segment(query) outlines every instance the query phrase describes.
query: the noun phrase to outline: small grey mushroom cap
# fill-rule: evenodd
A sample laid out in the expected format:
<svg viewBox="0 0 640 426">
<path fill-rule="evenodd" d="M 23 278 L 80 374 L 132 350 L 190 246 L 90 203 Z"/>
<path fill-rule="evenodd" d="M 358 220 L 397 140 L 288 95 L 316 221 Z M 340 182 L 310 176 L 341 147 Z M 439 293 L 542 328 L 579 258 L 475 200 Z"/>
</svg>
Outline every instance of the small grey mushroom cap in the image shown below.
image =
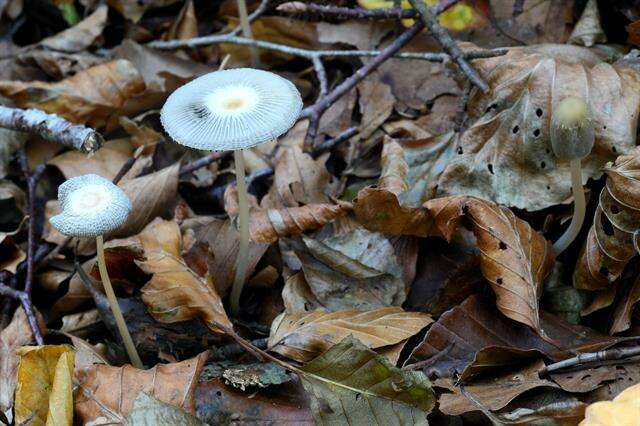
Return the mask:
<svg viewBox="0 0 640 426">
<path fill-rule="evenodd" d="M 196 149 L 217 151 L 245 149 L 276 138 L 288 131 L 296 123 L 303 105 L 300 94 L 293 83 L 271 72 L 247 68 L 240 68 L 213 72 L 200 77 L 180 87 L 169 96 L 161 111 L 161 121 L 165 130 L 177 143 Z"/>
<path fill-rule="evenodd" d="M 126 194 L 109 180 L 94 174 L 88 174 L 69 179 L 58 187 L 58 197 L 61 209 L 61 213 L 50 218 L 51 225 L 64 235 L 76 237 L 93 237 L 106 234 L 117 229 L 124 224 L 132 209 L 132 205 Z"/>
<path fill-rule="evenodd" d="M 560 101 L 554 108 L 551 121 L 550 137 L 552 149 L 557 158 L 564 160 L 571 160 L 584 158 L 592 151 L 595 141 L 595 133 L 592 121 L 590 118 L 588 106 L 582 98 L 574 97 L 567 97 Z"/>
</svg>

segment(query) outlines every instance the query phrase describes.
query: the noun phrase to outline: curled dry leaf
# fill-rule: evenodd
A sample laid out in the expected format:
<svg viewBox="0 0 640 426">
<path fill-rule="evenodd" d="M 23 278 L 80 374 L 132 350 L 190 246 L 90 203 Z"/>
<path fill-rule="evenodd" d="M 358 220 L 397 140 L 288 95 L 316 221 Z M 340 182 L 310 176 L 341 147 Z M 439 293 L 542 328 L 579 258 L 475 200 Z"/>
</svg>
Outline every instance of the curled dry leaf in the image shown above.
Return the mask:
<svg viewBox="0 0 640 426">
<path fill-rule="evenodd" d="M 142 298 L 148 308 L 149 312 L 157 321 L 170 323 L 197 318 L 203 320 L 213 331 L 219 331 L 213 324 L 218 323 L 230 328 L 233 327 L 227 316 L 220 298 L 213 285 L 213 279 L 208 272 L 204 278 L 200 276 L 187 266 L 181 254 L 181 235 L 179 227 L 175 222 L 156 219 L 147 226 L 138 236 L 143 246 L 146 257 L 145 261 L 135 262 L 146 272 L 153 275 L 151 279 L 142 289 Z"/>
<path fill-rule="evenodd" d="M 329 312 L 318 310 L 310 312 L 282 313 L 272 323 L 268 344 L 269 349 L 298 361 L 309 361 L 350 335 L 356 338 L 368 348 L 374 349 L 395 344 L 404 340 L 416 334 L 433 321 L 428 314 L 413 312 L 406 312 L 398 307 L 389 307 L 364 312 L 349 310 L 345 311 Z"/>
<path fill-rule="evenodd" d="M 52 83 L 39 81 L 0 81 L 0 94 L 12 100 L 20 108 L 35 108 L 59 115 L 73 122 L 80 123 L 85 123 L 95 128 L 105 127 L 106 123 L 121 113 L 121 109 L 127 100 L 144 90 L 145 84 L 139 72 L 128 60 L 114 60 L 89 68 L 61 81 Z"/>
<path fill-rule="evenodd" d="M 15 312 L 10 324 L 0 332 L 0 411 L 4 412 L 13 406 L 13 400 L 19 361 L 16 351 L 20 347 L 28 345 L 33 342 L 34 338 L 26 316 L 21 306 Z"/>
<path fill-rule="evenodd" d="M 346 214 L 353 208 L 350 203 L 341 202 L 338 204 L 308 204 L 304 206 L 278 209 L 252 210 L 250 217 L 250 234 L 253 241 L 259 243 L 272 243 L 283 237 L 288 237 L 297 235 L 318 229 L 325 225 Z"/>
<path fill-rule="evenodd" d="M 640 183 L 637 177 L 640 172 L 640 149 L 636 148 L 627 155 L 622 155 L 616 159 L 614 163 L 606 166 L 605 171 L 607 178 L 605 187 L 601 191 L 592 226 L 589 231 L 586 244 L 583 249 L 574 274 L 574 285 L 578 288 L 593 290 L 606 289 L 618 278 L 631 258 L 636 255 L 637 236 L 640 220 Z"/>
<path fill-rule="evenodd" d="M 349 424 L 386 425 L 392 424 L 413 425 L 428 425 L 426 417 L 435 404 L 435 395 L 423 373 L 416 371 L 404 371 L 392 366 L 384 357 L 369 349 L 353 337 L 347 337 L 326 352 L 304 366 L 300 375 L 302 382 L 310 397 L 312 411 L 317 425 Z"/>
<path fill-rule="evenodd" d="M 539 302 L 543 281 L 553 266 L 554 257 L 550 243 L 542 236 L 533 230 L 526 221 L 519 218 L 510 210 L 490 202 L 472 197 L 461 196 L 434 199 L 425 203 L 425 208 L 434 220 L 434 232 L 449 241 L 463 217 L 467 218 L 475 235 L 480 253 L 480 265 L 483 276 L 489 281 L 496 295 L 498 308 L 505 316 L 530 326 L 542 334 L 539 318 Z"/>
<path fill-rule="evenodd" d="M 64 52 L 79 52 L 91 46 L 96 39 L 100 36 L 107 22 L 108 5 L 102 4 L 90 15 L 72 27 L 53 36 L 45 38 L 39 44 L 48 49 Z"/>
<path fill-rule="evenodd" d="M 139 370 L 129 365 L 121 367 L 114 367 L 102 364 L 96 364 L 89 368 L 76 373 L 75 379 L 78 383 L 75 393 L 74 404 L 74 410 L 79 422 L 87 424 L 100 420 L 104 424 L 124 424 L 124 418 L 130 413 L 135 399 L 141 391 L 161 401 L 179 407 L 191 414 L 195 413 L 194 392 L 207 357 L 206 352 L 195 357 L 178 363 L 160 364 L 148 370 Z"/>
<path fill-rule="evenodd" d="M 571 195 L 569 161 L 560 161 L 552 153 L 550 141 L 550 122 L 556 103 L 568 96 L 581 96 L 588 103 L 596 137 L 595 145 L 590 155 L 582 160 L 583 180 L 599 177 L 605 163 L 614 159 L 617 155 L 627 153 L 635 146 L 637 121 L 640 108 L 640 74 L 622 62 L 611 65 L 602 61 L 588 49 L 575 46 L 561 45 L 543 45 L 533 47 L 513 48 L 504 56 L 473 62 L 476 68 L 493 89 L 486 94 L 477 92 L 469 99 L 469 116 L 477 121 L 462 135 L 455 155 L 438 182 L 439 195 L 463 194 L 481 197 L 502 204 L 532 211 L 561 203 Z"/>
<path fill-rule="evenodd" d="M 20 348 L 17 352 L 20 357 L 20 364 L 18 372 L 15 402 L 15 420 L 16 424 L 49 425 L 72 425 L 73 419 L 73 390 L 72 377 L 74 369 L 74 352 L 72 347 L 67 345 L 46 345 L 44 346 L 27 346 Z"/>
<path fill-rule="evenodd" d="M 625 297 L 621 299 L 616 307 L 613 317 L 613 323 L 610 328 L 610 333 L 612 334 L 624 331 L 630 328 L 632 320 L 632 316 L 634 312 L 634 308 L 639 301 L 640 303 L 640 278 L 636 278 Z"/>
</svg>

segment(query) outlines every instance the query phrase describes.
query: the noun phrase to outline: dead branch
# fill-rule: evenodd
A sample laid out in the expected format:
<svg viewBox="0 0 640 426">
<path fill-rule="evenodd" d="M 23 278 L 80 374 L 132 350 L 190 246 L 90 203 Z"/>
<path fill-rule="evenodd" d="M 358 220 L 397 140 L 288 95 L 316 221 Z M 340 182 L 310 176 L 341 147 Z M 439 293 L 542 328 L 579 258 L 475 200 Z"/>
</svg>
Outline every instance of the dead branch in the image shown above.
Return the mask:
<svg viewBox="0 0 640 426">
<path fill-rule="evenodd" d="M 39 136 L 44 139 L 62 144 L 67 147 L 75 149 L 86 153 L 93 152 L 99 149 L 104 142 L 103 138 L 99 133 L 92 129 L 83 125 L 76 125 L 58 116 L 35 109 L 27 109 L 11 108 L 0 105 L 0 127 L 12 130 L 25 132 Z"/>
<path fill-rule="evenodd" d="M 416 17 L 418 13 L 415 9 L 403 9 L 394 5 L 394 8 L 382 9 L 366 9 L 357 7 L 353 8 L 313 3 L 307 3 L 299 1 L 294 1 L 281 4 L 275 9 L 279 12 L 291 15 L 302 14 L 311 14 L 320 17 L 329 17 L 335 19 L 364 20 L 389 20 L 408 19 Z M 438 14 L 443 12 L 459 2 L 459 0 L 444 0 L 434 7 L 434 12 Z"/>
<path fill-rule="evenodd" d="M 559 370 L 580 365 L 583 368 L 588 368 L 584 364 L 602 361 L 627 359 L 640 354 L 640 346 L 631 346 L 633 347 L 616 348 L 608 349 L 596 352 L 588 353 L 583 353 L 571 358 L 551 364 L 547 366 L 539 372 L 540 376 Z"/>
<path fill-rule="evenodd" d="M 466 60 L 463 53 L 447 30 L 440 25 L 437 18 L 437 12 L 428 7 L 422 0 L 409 0 L 414 9 L 418 11 L 425 26 L 429 28 L 433 36 L 439 43 L 444 51 L 448 53 L 453 61 L 455 61 L 460 69 L 471 81 L 471 82 L 483 92 L 487 91 L 489 87 L 470 64 Z"/>
<path fill-rule="evenodd" d="M 12 298 L 20 302 L 22 306 L 35 339 L 37 345 L 43 345 L 44 341 L 37 321 L 31 298 L 25 291 L 16 290 L 0 282 L 0 295 Z"/>
</svg>

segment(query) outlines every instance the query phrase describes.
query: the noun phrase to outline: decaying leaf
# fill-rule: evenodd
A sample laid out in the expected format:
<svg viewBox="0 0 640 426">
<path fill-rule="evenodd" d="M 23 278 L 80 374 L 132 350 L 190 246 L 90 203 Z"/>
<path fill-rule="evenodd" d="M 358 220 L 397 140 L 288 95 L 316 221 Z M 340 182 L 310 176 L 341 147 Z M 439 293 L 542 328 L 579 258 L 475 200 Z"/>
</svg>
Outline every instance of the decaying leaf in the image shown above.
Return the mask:
<svg viewBox="0 0 640 426">
<path fill-rule="evenodd" d="M 391 424 L 428 425 L 426 417 L 435 404 L 435 396 L 426 377 L 420 372 L 404 371 L 392 366 L 385 358 L 377 354 L 352 337 L 348 337 L 303 367 L 302 382 L 310 397 L 312 411 L 317 425 L 352 424 L 386 425 Z"/>
<path fill-rule="evenodd" d="M 640 149 L 636 148 L 627 155 L 622 155 L 604 169 L 607 176 L 606 184 L 599 195 L 599 201 L 589 233 L 574 274 L 574 286 L 584 289 L 595 290 L 608 288 L 620 275 L 631 258 L 636 255 L 637 231 L 640 227 L 640 185 L 637 176 L 640 171 Z"/>
<path fill-rule="evenodd" d="M 19 358 L 16 352 L 20 347 L 28 345 L 32 343 L 34 339 L 26 316 L 20 306 L 15 312 L 12 320 L 10 324 L 0 332 L 0 411 L 4 412 L 10 408 L 13 404 L 14 391 L 16 386 L 16 380 L 19 361 Z"/>
<path fill-rule="evenodd" d="M 201 277 L 186 265 L 181 254 L 181 236 L 179 227 L 175 222 L 156 219 L 148 225 L 138 237 L 143 245 L 146 260 L 136 263 L 146 272 L 154 275 L 151 279 L 142 289 L 142 298 L 148 308 L 150 314 L 158 321 L 171 323 L 200 317 L 212 330 L 218 330 L 213 323 L 218 323 L 231 328 L 232 325 L 227 316 L 221 300 L 214 287 L 212 277 L 207 273 L 206 277 Z"/>
<path fill-rule="evenodd" d="M 559 161 L 552 152 L 549 137 L 550 123 L 555 104 L 566 96 L 581 96 L 588 103 L 596 137 L 595 145 L 590 155 L 582 160 L 583 180 L 600 177 L 603 165 L 620 154 L 626 154 L 635 146 L 637 121 L 640 108 L 640 74 L 622 62 L 611 65 L 602 61 L 588 49 L 565 45 L 544 45 L 511 49 L 506 56 L 473 62 L 475 66 L 493 89 L 485 95 L 478 91 L 471 99 L 468 110 L 475 123 L 462 135 L 457 148 L 458 153 L 444 171 L 438 183 L 439 195 L 463 194 L 481 197 L 502 204 L 532 211 L 542 209 L 562 202 L 571 195 L 569 161 Z"/>
<path fill-rule="evenodd" d="M 75 378 L 78 383 L 74 400 L 74 409 L 78 420 L 84 424 L 95 422 L 94 424 L 124 424 L 124 420 L 133 408 L 134 401 L 140 392 L 144 392 L 162 402 L 176 406 L 191 414 L 195 413 L 194 392 L 207 356 L 205 352 L 196 357 L 178 363 L 160 364 L 148 370 L 138 370 L 129 365 L 121 367 L 114 367 L 106 365 L 95 365 L 91 368 L 79 372 Z"/>
<path fill-rule="evenodd" d="M 67 179 L 86 174 L 91 173 L 99 175 L 107 179 L 113 179 L 126 161 L 131 157 L 133 150 L 131 143 L 125 139 L 117 139 L 105 143 L 98 152 L 88 156 L 76 150 L 71 150 L 63 153 L 51 159 L 48 163 L 58 168 Z"/>
<path fill-rule="evenodd" d="M 40 42 L 40 45 L 48 49 L 65 52 L 79 52 L 89 47 L 101 34 L 107 22 L 108 7 L 102 4 L 90 15 L 72 27 L 53 36 L 46 38 Z"/>
<path fill-rule="evenodd" d="M 619 333 L 628 329 L 631 325 L 634 308 L 640 300 L 640 277 L 634 281 L 625 297 L 621 299 L 616 307 L 613 317 L 614 319 L 609 331 L 612 334 Z"/>
<path fill-rule="evenodd" d="M 269 348 L 283 355 L 298 361 L 308 361 L 336 344 L 349 335 L 353 336 L 370 349 L 374 349 L 395 344 L 404 340 L 416 334 L 422 329 L 432 322 L 431 317 L 426 314 L 415 312 L 406 312 L 398 307 L 389 307 L 364 312 L 356 311 L 345 311 L 327 312 L 319 310 L 292 314 L 284 312 L 273 321 L 268 344 Z"/>
<path fill-rule="evenodd" d="M 121 109 L 129 98 L 144 90 L 144 82 L 140 74 L 130 62 L 123 60 L 114 60 L 84 70 L 69 78 L 53 83 L 38 81 L 25 82 L 21 81 L 0 81 L 0 94 L 14 101 L 17 106 L 24 108 L 37 108 L 47 112 L 57 114 L 73 122 L 84 123 L 97 128 L 105 126 L 107 122 L 121 113 Z"/>
<path fill-rule="evenodd" d="M 160 425 L 204 426 L 203 422 L 193 415 L 174 405 L 163 402 L 141 391 L 134 401 L 133 406 L 126 420 L 126 424 L 134 426 Z"/>
<path fill-rule="evenodd" d="M 71 426 L 73 421 L 73 391 L 72 378 L 74 367 L 74 353 L 72 347 L 65 345 L 46 345 L 34 347 L 28 346 L 20 348 L 17 352 L 20 357 L 20 365 L 18 371 L 15 404 L 15 421 L 19 424 L 23 422 L 34 425 L 64 425 Z"/>
<path fill-rule="evenodd" d="M 146 11 L 151 9 L 168 6 L 177 2 L 179 0 L 147 0 L 143 1 L 135 0 L 108 0 L 109 5 L 122 14 L 126 18 L 134 22 L 138 22 Z"/>
</svg>

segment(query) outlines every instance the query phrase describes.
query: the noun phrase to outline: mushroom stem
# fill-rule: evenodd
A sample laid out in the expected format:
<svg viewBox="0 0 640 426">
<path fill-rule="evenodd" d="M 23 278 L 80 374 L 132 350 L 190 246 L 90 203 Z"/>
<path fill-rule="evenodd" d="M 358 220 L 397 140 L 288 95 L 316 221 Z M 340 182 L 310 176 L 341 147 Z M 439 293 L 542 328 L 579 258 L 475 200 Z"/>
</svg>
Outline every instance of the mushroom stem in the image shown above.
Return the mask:
<svg viewBox="0 0 640 426">
<path fill-rule="evenodd" d="M 246 2 L 246 0 L 236 0 L 242 31 L 244 37 L 249 39 L 253 39 L 252 29 L 249 21 L 248 12 Z M 252 66 L 258 68 L 260 65 L 260 61 L 258 51 L 253 45 L 250 50 Z"/>
<path fill-rule="evenodd" d="M 572 191 L 574 198 L 574 207 L 573 216 L 570 225 L 561 237 L 554 243 L 553 248 L 557 256 L 564 251 L 572 242 L 577 236 L 581 228 L 585 218 L 586 202 L 582 185 L 581 160 L 580 158 L 570 160 Z"/>
<path fill-rule="evenodd" d="M 244 159 L 242 150 L 235 150 L 234 153 L 239 209 L 239 248 L 236 266 L 235 276 L 230 299 L 232 314 L 237 315 L 239 311 L 240 298 L 245 281 L 249 258 L 248 248 L 249 250 L 249 208 L 247 190 L 245 179 L 245 170 Z"/>
<path fill-rule="evenodd" d="M 96 237 L 98 266 L 102 282 L 108 301 L 125 348 L 129 358 L 133 366 L 139 369 L 143 369 L 144 367 L 136 350 L 132 339 L 127 327 L 109 278 L 104 255 L 104 247 L 102 234 Z"/>
</svg>

